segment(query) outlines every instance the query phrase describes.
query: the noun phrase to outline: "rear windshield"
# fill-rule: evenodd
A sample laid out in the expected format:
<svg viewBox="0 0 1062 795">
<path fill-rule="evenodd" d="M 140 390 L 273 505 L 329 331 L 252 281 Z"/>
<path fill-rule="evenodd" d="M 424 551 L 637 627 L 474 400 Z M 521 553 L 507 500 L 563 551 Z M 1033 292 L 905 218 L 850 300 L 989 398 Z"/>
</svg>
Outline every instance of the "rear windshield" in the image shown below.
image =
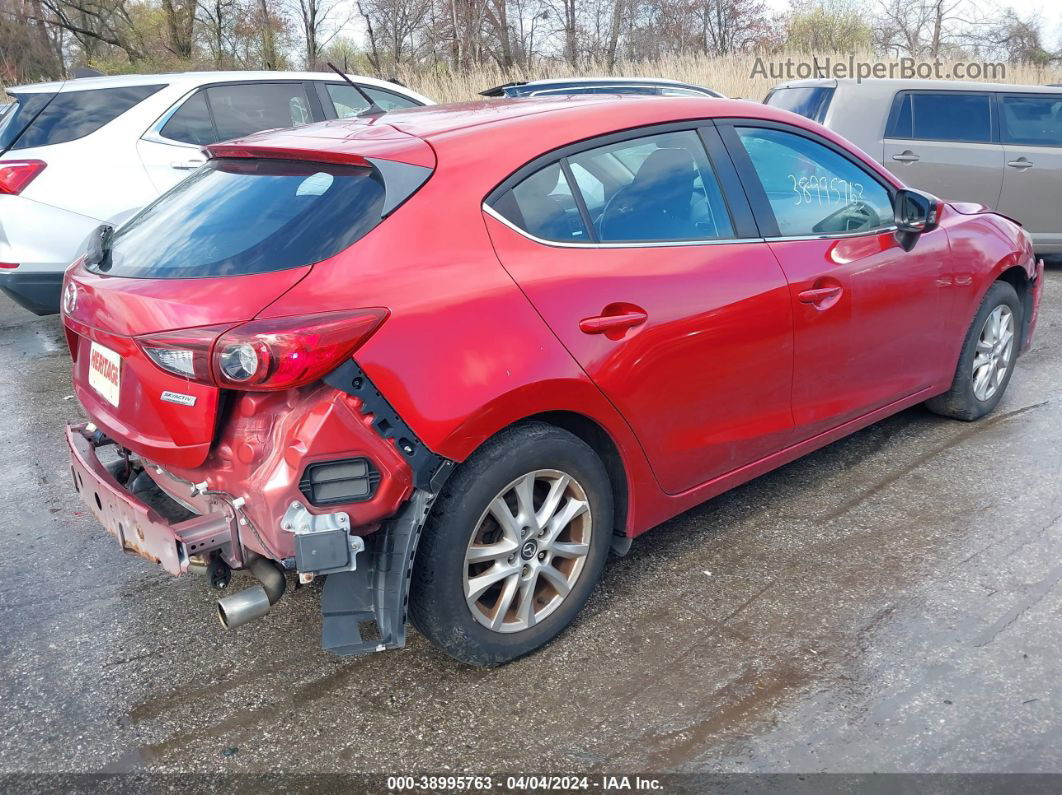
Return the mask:
<svg viewBox="0 0 1062 795">
<path fill-rule="evenodd" d="M 15 133 L 10 148 L 15 150 L 45 146 L 76 140 L 92 133 L 161 89 L 164 85 L 151 85 L 64 92 L 56 94 L 46 95 L 51 101 L 38 108 L 38 112 L 25 114 L 25 123 L 19 125 L 21 129 Z M 30 98 L 42 95 L 26 94 L 27 106 Z"/>
<path fill-rule="evenodd" d="M 831 87 L 797 87 L 772 90 L 765 99 L 765 104 L 795 113 L 820 123 L 824 120 L 835 89 Z"/>
<path fill-rule="evenodd" d="M 242 275 L 275 271 L 313 264 L 332 256 L 353 244 L 380 222 L 385 196 L 384 185 L 375 168 L 267 159 L 214 159 L 144 209 L 115 233 L 111 253 L 95 268 L 110 275 L 149 278 L 193 278 Z"/>
<path fill-rule="evenodd" d="M 12 103 L 6 106 L 0 114 L 0 152 L 8 150 L 24 129 L 32 122 L 34 118 L 48 103 L 56 93 L 39 92 L 14 95 Z"/>
</svg>

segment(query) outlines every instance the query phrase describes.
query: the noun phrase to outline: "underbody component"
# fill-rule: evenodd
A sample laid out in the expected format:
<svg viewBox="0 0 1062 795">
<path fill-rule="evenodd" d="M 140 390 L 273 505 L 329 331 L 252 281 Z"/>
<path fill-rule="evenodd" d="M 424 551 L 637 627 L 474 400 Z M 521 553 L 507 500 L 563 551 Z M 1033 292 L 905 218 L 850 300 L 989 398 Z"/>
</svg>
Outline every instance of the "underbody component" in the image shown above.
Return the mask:
<svg viewBox="0 0 1062 795">
<path fill-rule="evenodd" d="M 350 523 L 348 515 L 344 511 L 327 514 L 312 514 L 299 501 L 293 501 L 281 519 L 281 528 L 295 534 L 295 550 L 296 566 L 300 574 L 331 574 L 356 569 L 356 555 L 366 548 L 362 537 L 350 535 Z"/>
<path fill-rule="evenodd" d="M 351 571 L 330 574 L 326 579 L 322 599 L 322 648 L 340 656 L 351 656 L 403 647 L 405 643 L 405 620 L 413 558 L 422 528 L 435 495 L 418 489 L 399 513 L 380 530 L 366 538 L 366 553 L 363 564 Z M 376 636 L 363 637 L 362 630 L 367 622 L 375 622 Z"/>
</svg>

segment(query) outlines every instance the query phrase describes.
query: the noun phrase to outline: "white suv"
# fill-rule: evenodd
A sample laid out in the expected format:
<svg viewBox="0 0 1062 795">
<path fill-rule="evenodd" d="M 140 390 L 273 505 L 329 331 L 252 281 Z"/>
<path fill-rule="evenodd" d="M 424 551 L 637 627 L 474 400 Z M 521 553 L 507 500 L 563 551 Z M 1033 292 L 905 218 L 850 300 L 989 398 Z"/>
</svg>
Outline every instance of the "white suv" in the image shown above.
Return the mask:
<svg viewBox="0 0 1062 795">
<path fill-rule="evenodd" d="M 7 89 L 13 103 L 0 107 L 0 290 L 37 315 L 57 312 L 62 275 L 92 230 L 102 223 L 117 225 L 204 163 L 201 146 L 267 129 L 287 127 L 355 115 L 369 108 L 368 99 L 383 110 L 432 104 L 430 100 L 395 84 L 364 77 L 353 77 L 357 90 L 333 73 L 255 72 L 196 73 L 96 77 Z"/>
</svg>

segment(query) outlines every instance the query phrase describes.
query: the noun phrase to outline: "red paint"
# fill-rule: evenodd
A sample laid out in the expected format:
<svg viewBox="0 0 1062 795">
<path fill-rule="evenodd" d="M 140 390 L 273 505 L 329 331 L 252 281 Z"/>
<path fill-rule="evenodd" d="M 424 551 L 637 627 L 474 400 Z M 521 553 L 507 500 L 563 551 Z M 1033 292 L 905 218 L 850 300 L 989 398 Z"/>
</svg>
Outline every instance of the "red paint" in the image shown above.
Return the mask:
<svg viewBox="0 0 1062 795">
<path fill-rule="evenodd" d="M 714 117 L 761 118 L 805 127 L 845 147 L 845 142 L 817 125 L 762 105 L 725 100 L 610 97 L 605 99 L 492 101 L 388 114 L 380 119 L 347 120 L 258 135 L 211 150 L 216 154 L 330 160 L 388 159 L 435 168 L 433 176 L 401 208 L 348 250 L 313 266 L 255 276 L 189 280 L 122 279 L 93 274 L 77 264 L 66 278 L 80 290 L 76 308 L 66 321 L 73 356 L 75 392 L 94 422 L 120 443 L 169 471 L 157 479 L 176 496 L 202 480 L 213 490 L 244 497 L 253 529 L 239 529 L 244 546 L 275 558 L 291 555 L 291 536 L 278 528 L 307 463 L 364 454 L 375 462 L 383 477 L 373 501 L 343 507 L 360 533 L 371 532 L 410 496 L 413 480 L 402 455 L 375 432 L 359 401 L 319 383 L 267 393 L 225 388 L 226 409 L 219 413 L 220 387 L 166 373 L 147 359 L 133 338 L 207 326 L 213 337 L 278 327 L 298 331 L 301 318 L 378 308 L 390 314 L 357 349 L 354 358 L 417 436 L 439 454 L 462 462 L 493 434 L 524 417 L 568 411 L 592 420 L 612 437 L 628 480 L 627 532 L 635 535 L 691 506 L 947 388 L 967 326 L 990 283 L 1009 267 L 1038 275 L 1027 236 L 1012 221 L 968 207 L 940 206 L 940 228 L 924 235 L 909 254 L 888 233 L 849 238 L 634 248 L 561 248 L 533 242 L 481 211 L 482 199 L 505 177 L 536 156 L 571 142 L 645 125 Z M 87 382 L 88 356 L 78 355 L 94 340 L 122 354 L 121 405 L 116 409 L 94 394 Z M 160 401 L 164 389 L 193 396 L 194 408 Z M 898 185 L 881 167 L 854 151 L 864 166 Z"/>
</svg>

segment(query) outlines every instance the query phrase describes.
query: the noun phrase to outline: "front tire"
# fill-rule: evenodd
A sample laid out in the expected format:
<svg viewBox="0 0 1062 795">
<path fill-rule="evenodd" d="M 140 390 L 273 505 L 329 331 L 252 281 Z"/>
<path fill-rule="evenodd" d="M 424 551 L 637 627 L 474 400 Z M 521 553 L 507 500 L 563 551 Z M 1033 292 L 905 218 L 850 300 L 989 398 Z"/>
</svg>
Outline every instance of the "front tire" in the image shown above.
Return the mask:
<svg viewBox="0 0 1062 795">
<path fill-rule="evenodd" d="M 934 413 L 967 421 L 979 419 L 992 411 L 1000 401 L 1010 381 L 1018 354 L 1023 317 L 1022 304 L 1013 286 L 1005 281 L 995 281 L 989 289 L 967 333 L 951 388 L 944 394 L 927 401 L 926 405 Z"/>
<path fill-rule="evenodd" d="M 414 626 L 437 646 L 457 660 L 476 665 L 495 665 L 518 658 L 546 644 L 565 628 L 583 606 L 603 572 L 612 534 L 612 491 L 606 471 L 597 454 L 578 437 L 546 423 L 528 422 L 503 431 L 477 451 L 449 480 L 432 509 L 414 563 L 409 613 Z"/>
</svg>

